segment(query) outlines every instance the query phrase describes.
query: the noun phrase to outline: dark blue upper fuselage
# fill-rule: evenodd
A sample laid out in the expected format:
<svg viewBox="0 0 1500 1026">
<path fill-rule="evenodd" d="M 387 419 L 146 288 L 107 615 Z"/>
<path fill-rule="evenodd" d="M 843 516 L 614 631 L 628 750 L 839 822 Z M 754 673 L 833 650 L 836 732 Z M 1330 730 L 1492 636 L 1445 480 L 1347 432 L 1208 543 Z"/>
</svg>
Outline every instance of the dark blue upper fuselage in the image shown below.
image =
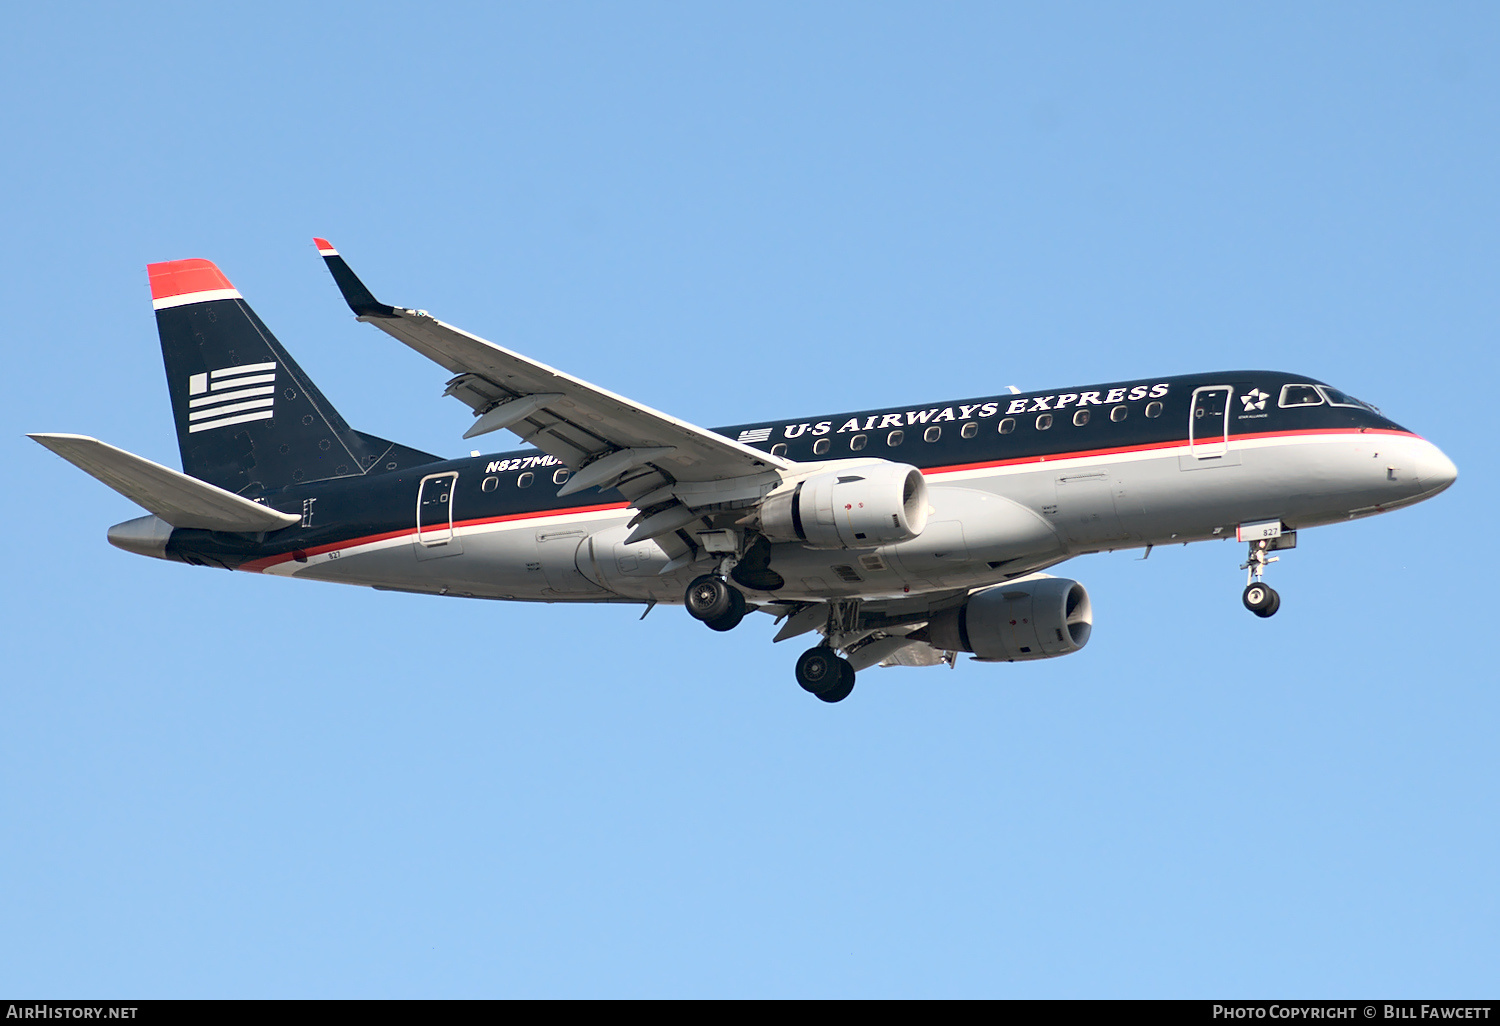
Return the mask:
<svg viewBox="0 0 1500 1026">
<path fill-rule="evenodd" d="M 1404 430 L 1377 411 L 1311 378 L 1274 371 L 1234 371 L 1134 381 L 741 424 L 718 429 L 719 433 L 758 449 L 804 463 L 857 457 L 880 458 L 915 466 L 924 471 L 1150 447 L 1188 441 L 1190 422 L 1231 438 L 1285 432 L 1371 429 Z M 175 530 L 167 550 L 170 558 L 235 568 L 250 560 L 412 529 L 419 481 L 433 474 L 457 472 L 451 509 L 454 523 L 621 504 L 626 500 L 616 491 L 591 490 L 561 498 L 556 494 L 567 473 L 562 464 L 532 448 L 438 462 L 381 473 L 298 484 L 267 493 L 259 499 L 280 511 L 304 514 L 303 523 L 258 539 L 196 530 Z"/>
</svg>

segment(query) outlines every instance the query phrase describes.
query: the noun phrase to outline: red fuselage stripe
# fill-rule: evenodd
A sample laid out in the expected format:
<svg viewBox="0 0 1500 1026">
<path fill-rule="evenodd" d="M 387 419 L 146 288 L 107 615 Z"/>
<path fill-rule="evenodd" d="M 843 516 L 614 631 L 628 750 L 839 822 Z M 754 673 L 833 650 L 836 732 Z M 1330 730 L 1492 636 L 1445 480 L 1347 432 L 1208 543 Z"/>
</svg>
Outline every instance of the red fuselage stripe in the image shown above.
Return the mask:
<svg viewBox="0 0 1500 1026">
<path fill-rule="evenodd" d="M 1098 457 L 1185 447 L 1190 443 L 1186 438 L 1140 445 L 1105 448 L 933 467 L 922 470 L 924 476 L 966 471 Z M 371 544 L 405 536 L 415 536 L 418 528 L 412 527 L 365 536 L 248 561 L 240 566 L 241 570 L 256 572 L 293 560 L 299 555 L 304 558 L 346 548 Z M 630 508 L 628 502 L 612 503 L 534 511 L 457 521 L 452 524 L 453 529 Z M 1350 428 L 1346 429 L 1318 429 L 1248 433 L 1228 436 L 1230 442 L 1283 437 L 1340 436 L 1365 433 L 1419 438 L 1410 432 L 1381 429 Z M 1220 435 L 1198 441 L 1202 444 L 1220 443 Z"/>
<path fill-rule="evenodd" d="M 239 569 L 259 572 L 269 567 L 296 559 L 299 554 L 303 559 L 348 547 L 366 545 L 405 536 L 414 536 L 418 530 L 414 527 L 405 528 L 297 550 L 293 552 L 249 561 Z M 629 508 L 628 502 L 615 503 L 518 513 L 456 521 L 451 524 L 453 529 L 506 522 L 515 522 L 550 517 Z M 447 524 L 426 528 L 431 531 L 444 530 Z"/>
<path fill-rule="evenodd" d="M 1187 438 L 1175 440 L 1137 445 L 1074 451 L 937 467 L 923 470 L 924 475 L 1071 460 L 1184 447 L 1190 444 Z M 1384 429 L 1366 429 L 1362 428 L 1330 429 L 1316 429 L 1246 433 L 1228 436 L 1228 442 L 1284 437 L 1300 437 L 1326 435 L 1377 434 L 1418 437 L 1409 432 Z M 1215 435 L 1195 440 L 1198 445 L 1223 444 L 1223 436 Z"/>
</svg>

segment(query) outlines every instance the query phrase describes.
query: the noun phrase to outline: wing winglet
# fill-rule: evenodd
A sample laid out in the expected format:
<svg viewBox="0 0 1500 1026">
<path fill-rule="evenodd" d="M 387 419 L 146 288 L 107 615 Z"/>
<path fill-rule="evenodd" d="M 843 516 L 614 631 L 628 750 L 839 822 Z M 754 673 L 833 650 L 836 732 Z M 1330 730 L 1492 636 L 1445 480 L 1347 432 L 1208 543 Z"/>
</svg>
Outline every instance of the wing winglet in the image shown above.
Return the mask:
<svg viewBox="0 0 1500 1026">
<path fill-rule="evenodd" d="M 328 240 L 315 237 L 314 241 L 344 299 L 357 316 L 391 317 L 395 315 L 394 307 L 378 302 Z"/>
</svg>

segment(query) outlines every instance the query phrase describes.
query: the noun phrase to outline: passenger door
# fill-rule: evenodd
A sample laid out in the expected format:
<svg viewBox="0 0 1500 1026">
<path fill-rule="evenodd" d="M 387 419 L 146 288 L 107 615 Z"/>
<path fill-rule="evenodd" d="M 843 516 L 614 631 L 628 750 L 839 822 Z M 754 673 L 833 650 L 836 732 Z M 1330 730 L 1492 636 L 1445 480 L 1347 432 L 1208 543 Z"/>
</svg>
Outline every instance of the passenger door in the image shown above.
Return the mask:
<svg viewBox="0 0 1500 1026">
<path fill-rule="evenodd" d="M 1233 389 L 1228 385 L 1200 387 L 1193 392 L 1190 412 L 1189 431 L 1190 455 L 1195 460 L 1209 460 L 1222 459 L 1228 452 L 1229 408 Z"/>
<path fill-rule="evenodd" d="M 421 481 L 418 490 L 414 547 L 418 560 L 425 560 L 460 554 L 462 550 L 462 541 L 453 530 L 453 505 L 458 475 L 455 471 L 425 476 Z"/>
</svg>

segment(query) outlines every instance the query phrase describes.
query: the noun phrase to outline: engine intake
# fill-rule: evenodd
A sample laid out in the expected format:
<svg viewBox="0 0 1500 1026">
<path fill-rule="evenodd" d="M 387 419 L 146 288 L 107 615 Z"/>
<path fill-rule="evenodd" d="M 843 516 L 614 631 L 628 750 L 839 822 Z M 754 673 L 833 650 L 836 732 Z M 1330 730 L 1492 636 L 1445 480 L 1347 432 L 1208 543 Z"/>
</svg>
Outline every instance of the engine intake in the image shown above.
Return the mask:
<svg viewBox="0 0 1500 1026">
<path fill-rule="evenodd" d="M 1088 641 L 1092 626 L 1092 606 L 1084 586 L 1073 580 L 1040 575 L 990 587 L 972 593 L 963 606 L 937 613 L 929 622 L 923 639 L 937 649 L 971 652 L 981 661 L 1021 661 L 1056 657 L 1079 651 Z"/>
<path fill-rule="evenodd" d="M 799 542 L 814 549 L 860 549 L 911 540 L 925 528 L 929 508 L 926 482 L 919 470 L 909 465 L 880 461 L 823 471 L 781 487 L 765 496 L 760 513 L 760 529 L 771 542 Z"/>
</svg>

